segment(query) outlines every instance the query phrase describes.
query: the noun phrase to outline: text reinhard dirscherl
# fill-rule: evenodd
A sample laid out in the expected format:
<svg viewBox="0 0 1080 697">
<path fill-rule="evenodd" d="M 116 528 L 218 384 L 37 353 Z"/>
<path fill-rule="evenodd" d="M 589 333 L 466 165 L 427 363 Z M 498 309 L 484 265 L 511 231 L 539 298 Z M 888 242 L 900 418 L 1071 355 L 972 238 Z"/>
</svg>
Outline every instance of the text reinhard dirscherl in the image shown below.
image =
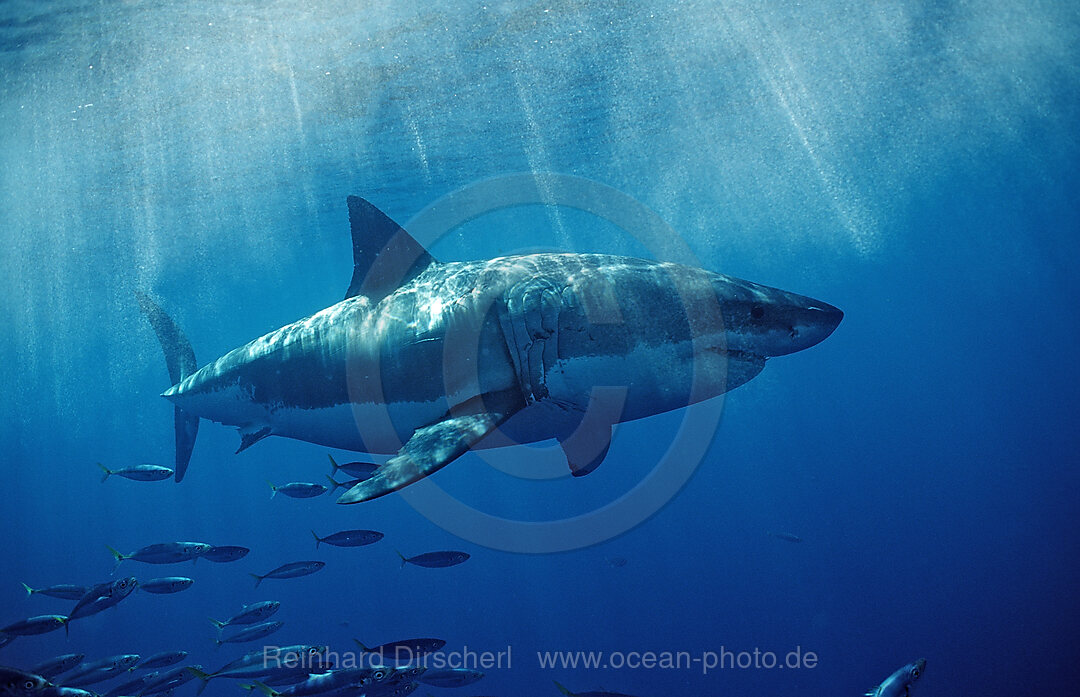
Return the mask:
<svg viewBox="0 0 1080 697">
<path fill-rule="evenodd" d="M 323 667 L 328 666 L 345 669 L 382 666 L 392 664 L 420 666 L 431 669 L 467 669 L 476 670 L 507 669 L 511 667 L 511 648 L 509 644 L 503 651 L 477 651 L 465 646 L 459 650 L 416 654 L 408 647 L 402 646 L 388 653 L 349 651 L 339 652 L 328 649 L 320 651 L 297 652 L 289 647 L 263 646 L 263 667 L 275 668 Z"/>
</svg>

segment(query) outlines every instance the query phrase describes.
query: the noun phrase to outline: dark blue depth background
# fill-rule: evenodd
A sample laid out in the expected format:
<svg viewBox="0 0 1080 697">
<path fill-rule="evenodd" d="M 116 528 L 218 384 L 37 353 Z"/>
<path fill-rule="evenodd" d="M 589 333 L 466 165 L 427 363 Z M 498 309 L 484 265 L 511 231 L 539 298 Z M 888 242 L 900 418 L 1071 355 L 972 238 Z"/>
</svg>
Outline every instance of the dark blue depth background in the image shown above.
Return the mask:
<svg viewBox="0 0 1080 697">
<path fill-rule="evenodd" d="M 213 669 L 241 651 L 213 648 L 209 615 L 222 620 L 248 601 L 280 599 L 281 643 L 327 642 L 339 650 L 416 635 L 444 637 L 452 649 L 513 650 L 513 666 L 457 694 L 554 695 L 553 677 L 576 691 L 602 688 L 639 695 L 858 695 L 916 656 L 929 661 L 918 695 L 1053 694 L 1076 684 L 1077 567 L 1078 257 L 1078 10 L 1070 3 L 956 5 L 820 3 L 807 7 L 700 2 L 647 10 L 630 3 L 448 3 L 434 10 L 419 1 L 372 7 L 332 3 L 5 3 L 0 9 L 0 318 L 0 440 L 4 533 L 0 538 L 0 622 L 70 609 L 71 602 L 25 597 L 19 584 L 97 583 L 113 568 L 106 544 L 128 551 L 168 539 L 246 545 L 254 551 L 236 564 L 121 568 L 142 578 L 190 573 L 195 587 L 172 597 L 138 593 L 110 611 L 0 649 L 0 664 L 25 667 L 59 653 L 148 653 L 181 647 Z M 132 298 L 135 288 L 152 290 L 184 327 L 201 362 L 341 299 L 351 265 L 345 195 L 362 194 L 403 223 L 438 198 L 479 180 L 517 172 L 573 174 L 614 187 L 657 211 L 710 269 L 824 299 L 847 313 L 839 330 L 819 347 L 771 361 L 762 375 L 727 396 L 720 429 L 695 477 L 667 507 L 629 533 L 596 547 L 547 556 L 516 555 L 479 548 L 439 530 L 395 496 L 354 507 L 270 497 L 265 481 L 322 481 L 326 448 L 270 438 L 238 456 L 233 430 L 205 422 L 184 484 L 100 481 L 95 464 L 172 463 L 171 406 L 156 395 L 169 384 L 157 343 Z M 672 414 L 621 426 L 607 462 L 585 480 L 538 483 L 506 478 L 471 454 L 435 476 L 439 484 L 485 511 L 543 521 L 591 510 L 632 487 L 656 462 L 682 416 Z M 648 254 L 625 230 L 566 208 L 531 206 L 483 216 L 440 240 L 432 251 L 445 260 L 483 258 L 542 247 L 584 252 Z M 541 670 L 537 650 L 788 651 L 797 646 L 820 657 L 813 670 Z M 465 549 L 474 558 L 452 570 L 400 569 L 394 550 Z M 361 549 L 315 548 L 311 535 L 355 527 L 381 529 L 387 540 Z M 254 585 L 248 574 L 300 559 L 324 559 L 327 569 L 309 578 Z M 206 695 L 236 694 L 236 685 L 219 680 Z M 802 545 L 771 537 L 766 530 L 798 534 Z"/>
</svg>

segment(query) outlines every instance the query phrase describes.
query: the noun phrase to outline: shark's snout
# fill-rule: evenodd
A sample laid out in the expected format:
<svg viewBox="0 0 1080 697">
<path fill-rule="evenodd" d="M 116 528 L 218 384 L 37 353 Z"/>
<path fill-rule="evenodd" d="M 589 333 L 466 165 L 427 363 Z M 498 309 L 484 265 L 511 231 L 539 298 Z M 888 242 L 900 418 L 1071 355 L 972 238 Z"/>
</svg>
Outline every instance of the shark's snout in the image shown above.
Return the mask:
<svg viewBox="0 0 1080 697">
<path fill-rule="evenodd" d="M 764 357 L 782 356 L 809 348 L 824 340 L 836 329 L 844 316 L 842 311 L 827 303 L 805 296 L 733 278 L 717 275 L 713 283 L 724 312 L 724 328 L 728 350 L 736 350 Z"/>
<path fill-rule="evenodd" d="M 767 323 L 759 329 L 758 339 L 761 343 L 762 355 L 769 357 L 786 355 L 807 349 L 823 341 L 837 328 L 844 315 L 842 311 L 831 305 L 808 297 L 789 294 L 787 300 L 771 311 L 772 322 Z"/>
<path fill-rule="evenodd" d="M 841 310 L 828 304 L 813 300 L 813 304 L 806 306 L 804 318 L 793 329 L 796 333 L 796 343 L 800 344 L 794 351 L 803 350 L 819 343 L 828 337 L 837 328 L 844 316 Z"/>
</svg>

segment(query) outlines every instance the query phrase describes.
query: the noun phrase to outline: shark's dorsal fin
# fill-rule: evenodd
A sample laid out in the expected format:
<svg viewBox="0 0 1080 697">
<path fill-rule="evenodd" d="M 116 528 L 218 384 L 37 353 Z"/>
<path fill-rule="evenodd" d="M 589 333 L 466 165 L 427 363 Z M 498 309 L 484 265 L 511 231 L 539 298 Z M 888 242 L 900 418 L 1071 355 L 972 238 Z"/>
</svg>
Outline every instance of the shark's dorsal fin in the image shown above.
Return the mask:
<svg viewBox="0 0 1080 697">
<path fill-rule="evenodd" d="M 362 294 L 376 303 L 395 289 L 416 276 L 436 260 L 404 229 L 371 203 L 359 196 L 348 196 L 347 201 L 353 246 L 354 268 L 351 282 L 345 297 L 350 298 Z"/>
</svg>

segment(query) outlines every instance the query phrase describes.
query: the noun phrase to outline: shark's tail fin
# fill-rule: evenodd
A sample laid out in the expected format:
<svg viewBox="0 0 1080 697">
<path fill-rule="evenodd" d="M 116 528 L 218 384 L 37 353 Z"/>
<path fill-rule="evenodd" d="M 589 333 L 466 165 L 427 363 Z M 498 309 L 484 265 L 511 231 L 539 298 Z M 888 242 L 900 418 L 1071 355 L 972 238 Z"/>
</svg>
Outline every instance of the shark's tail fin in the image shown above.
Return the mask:
<svg viewBox="0 0 1080 697">
<path fill-rule="evenodd" d="M 190 343 L 174 320 L 146 294 L 137 291 L 136 296 L 141 310 L 145 314 L 156 334 L 165 357 L 170 378 L 175 385 L 197 370 L 196 358 Z M 189 463 L 199 426 L 199 417 L 185 412 L 178 407 L 174 407 L 175 449 L 175 481 L 182 481 Z"/>
<path fill-rule="evenodd" d="M 95 463 L 100 467 L 104 474 L 101 479 L 101 482 L 104 482 L 114 473 L 105 466 L 101 462 Z"/>
</svg>

